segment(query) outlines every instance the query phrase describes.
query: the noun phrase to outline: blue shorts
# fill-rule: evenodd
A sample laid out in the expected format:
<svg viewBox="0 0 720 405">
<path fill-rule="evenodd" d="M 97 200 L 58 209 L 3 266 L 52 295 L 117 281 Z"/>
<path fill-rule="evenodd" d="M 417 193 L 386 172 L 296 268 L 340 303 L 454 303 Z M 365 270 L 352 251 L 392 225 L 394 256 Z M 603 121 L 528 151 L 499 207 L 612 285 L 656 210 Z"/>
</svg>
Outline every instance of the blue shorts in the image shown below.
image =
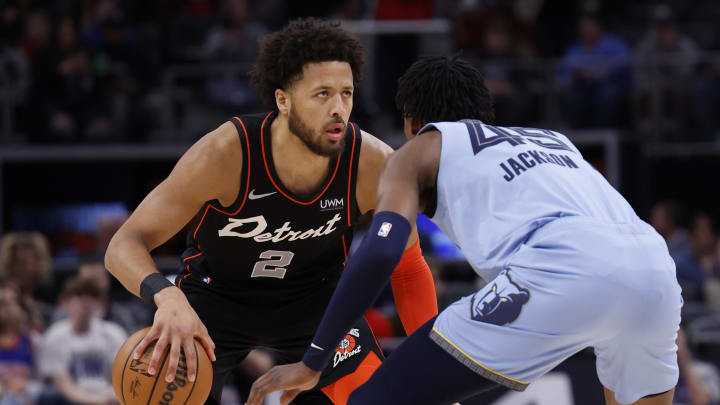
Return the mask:
<svg viewBox="0 0 720 405">
<path fill-rule="evenodd" d="M 674 265 L 663 239 L 647 224 L 606 224 L 575 217 L 553 221 L 537 230 L 510 260 L 508 266 L 479 291 L 454 303 L 438 316 L 429 337 L 467 366 L 485 377 L 516 390 L 523 390 L 530 382 L 548 372 L 570 356 L 588 347 L 594 347 L 598 377 L 603 385 L 614 392 L 618 403 L 631 403 L 645 396 L 668 391 L 676 385 L 678 376 L 676 336 L 679 327 L 682 302 Z"/>
</svg>

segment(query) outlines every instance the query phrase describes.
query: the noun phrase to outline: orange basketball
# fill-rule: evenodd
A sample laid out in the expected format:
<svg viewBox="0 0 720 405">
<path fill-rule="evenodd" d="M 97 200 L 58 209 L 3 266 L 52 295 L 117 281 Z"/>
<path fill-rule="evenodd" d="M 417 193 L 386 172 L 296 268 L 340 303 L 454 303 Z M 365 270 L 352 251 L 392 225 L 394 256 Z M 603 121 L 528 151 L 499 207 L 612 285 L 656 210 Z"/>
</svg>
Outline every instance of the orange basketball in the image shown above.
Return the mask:
<svg viewBox="0 0 720 405">
<path fill-rule="evenodd" d="M 128 338 L 118 351 L 114 361 L 112 373 L 112 382 L 115 393 L 121 404 L 126 405 L 200 405 L 204 403 L 210 393 L 212 382 L 212 365 L 201 343 L 196 339 L 194 343 L 197 361 L 196 380 L 191 383 L 187 377 L 187 365 L 185 355 L 181 352 L 174 382 L 168 383 L 165 380 L 167 365 L 169 346 L 160 358 L 159 371 L 152 375 L 147 374 L 147 370 L 155 343 L 151 344 L 139 360 L 133 360 L 132 355 L 135 348 L 151 328 L 146 328 L 136 332 Z"/>
</svg>

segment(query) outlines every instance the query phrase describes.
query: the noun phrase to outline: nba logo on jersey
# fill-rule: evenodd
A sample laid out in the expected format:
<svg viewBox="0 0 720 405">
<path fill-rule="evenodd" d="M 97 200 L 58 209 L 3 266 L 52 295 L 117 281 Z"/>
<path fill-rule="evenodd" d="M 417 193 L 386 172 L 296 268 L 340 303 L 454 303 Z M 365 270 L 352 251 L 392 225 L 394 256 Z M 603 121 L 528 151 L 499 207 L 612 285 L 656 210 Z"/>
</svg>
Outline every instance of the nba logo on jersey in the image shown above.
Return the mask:
<svg viewBox="0 0 720 405">
<path fill-rule="evenodd" d="M 392 227 L 392 224 L 387 222 L 383 222 L 377 234 L 379 236 L 383 237 L 387 237 Z"/>
<path fill-rule="evenodd" d="M 208 276 L 204 276 L 202 281 L 206 284 L 210 284 L 211 282 L 211 278 Z"/>
</svg>

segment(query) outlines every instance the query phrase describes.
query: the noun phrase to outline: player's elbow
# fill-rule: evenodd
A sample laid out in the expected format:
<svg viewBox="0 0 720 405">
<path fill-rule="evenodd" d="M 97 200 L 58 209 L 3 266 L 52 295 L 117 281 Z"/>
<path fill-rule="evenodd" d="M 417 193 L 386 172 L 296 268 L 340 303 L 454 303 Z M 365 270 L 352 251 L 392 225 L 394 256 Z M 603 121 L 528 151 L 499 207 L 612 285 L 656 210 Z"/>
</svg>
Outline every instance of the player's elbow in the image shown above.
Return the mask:
<svg viewBox="0 0 720 405">
<path fill-rule="evenodd" d="M 113 274 L 113 270 L 115 267 L 116 260 L 120 253 L 121 247 L 120 249 L 121 242 L 120 242 L 117 234 L 113 236 L 113 237 L 109 243 L 104 255 L 104 262 L 105 268 Z"/>
<path fill-rule="evenodd" d="M 133 237 L 121 229 L 113 235 L 105 252 L 104 259 L 105 268 L 116 277 L 118 277 L 119 264 L 123 259 L 124 255 L 126 255 L 132 243 Z"/>
</svg>

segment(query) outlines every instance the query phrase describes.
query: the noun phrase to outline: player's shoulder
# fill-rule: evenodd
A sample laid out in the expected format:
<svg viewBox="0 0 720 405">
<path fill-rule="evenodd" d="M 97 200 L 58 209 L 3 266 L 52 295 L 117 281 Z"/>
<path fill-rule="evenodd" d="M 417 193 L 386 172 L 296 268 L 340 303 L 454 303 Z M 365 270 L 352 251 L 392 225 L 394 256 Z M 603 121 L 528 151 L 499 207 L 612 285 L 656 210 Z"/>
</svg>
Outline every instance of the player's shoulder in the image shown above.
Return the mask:
<svg viewBox="0 0 720 405">
<path fill-rule="evenodd" d="M 377 186 L 382 169 L 394 150 L 384 142 L 371 134 L 360 130 L 362 139 L 358 165 L 358 177 L 356 189 L 356 196 L 361 213 L 365 213 L 374 208 L 376 203 L 376 196 Z"/>
<path fill-rule="evenodd" d="M 398 154 L 405 155 L 416 155 L 419 157 L 423 155 L 427 152 L 435 148 L 440 149 L 443 135 L 440 129 L 429 124 L 428 124 L 419 131 L 417 135 L 407 142 L 398 150 Z"/>
<path fill-rule="evenodd" d="M 393 152 L 393 149 L 383 141 L 371 134 L 363 130 L 360 131 L 362 140 L 360 155 L 360 165 L 375 165 L 384 163 Z"/>
<path fill-rule="evenodd" d="M 204 172 L 206 171 L 221 172 L 242 162 L 242 146 L 237 129 L 231 122 L 227 121 L 203 136 L 194 144 L 188 149 L 184 156 L 184 160 L 191 162 L 193 170 Z"/>
<path fill-rule="evenodd" d="M 240 142 L 238 129 L 229 121 L 222 124 L 213 130 L 209 132 L 198 141 L 197 145 L 204 149 L 206 152 L 210 152 L 217 156 L 235 152 L 234 151 L 232 146 L 240 146 Z"/>
</svg>

